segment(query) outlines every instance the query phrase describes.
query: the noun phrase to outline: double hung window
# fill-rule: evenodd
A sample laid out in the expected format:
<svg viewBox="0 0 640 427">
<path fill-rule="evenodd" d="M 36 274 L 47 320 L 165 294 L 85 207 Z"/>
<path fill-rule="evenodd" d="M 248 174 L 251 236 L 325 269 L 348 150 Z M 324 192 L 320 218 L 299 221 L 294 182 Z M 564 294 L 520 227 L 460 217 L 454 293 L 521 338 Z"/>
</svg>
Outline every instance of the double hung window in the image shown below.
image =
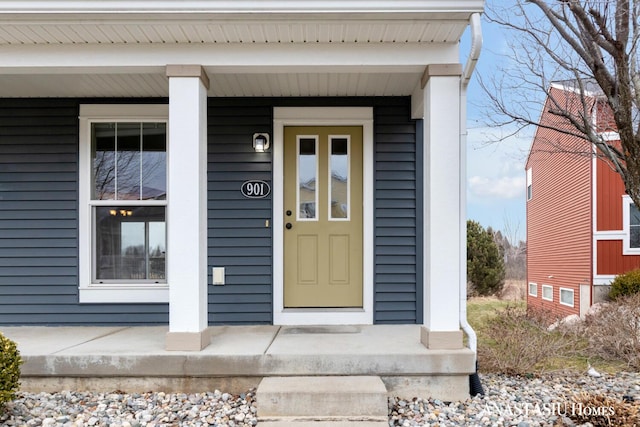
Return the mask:
<svg viewBox="0 0 640 427">
<path fill-rule="evenodd" d="M 84 106 L 81 110 L 81 226 L 81 273 L 80 302 L 157 302 L 166 300 L 167 276 L 166 268 L 167 248 L 166 230 L 167 188 L 167 132 L 166 105 L 138 106 L 106 106 Z"/>
</svg>

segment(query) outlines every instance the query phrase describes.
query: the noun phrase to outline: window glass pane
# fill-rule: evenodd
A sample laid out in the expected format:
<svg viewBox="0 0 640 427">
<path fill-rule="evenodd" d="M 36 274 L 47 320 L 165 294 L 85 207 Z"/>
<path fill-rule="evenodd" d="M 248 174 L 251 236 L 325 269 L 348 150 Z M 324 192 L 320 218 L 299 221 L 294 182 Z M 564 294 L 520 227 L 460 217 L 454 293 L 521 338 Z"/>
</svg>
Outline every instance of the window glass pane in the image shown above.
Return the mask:
<svg viewBox="0 0 640 427">
<path fill-rule="evenodd" d="M 630 248 L 640 248 L 640 210 L 633 204 L 629 204 L 630 224 Z"/>
<path fill-rule="evenodd" d="M 149 235 L 148 253 L 149 261 L 149 279 L 158 280 L 165 280 L 165 266 L 166 244 L 166 228 L 164 222 L 157 221 L 153 221 L 149 223 L 148 229 Z"/>
<path fill-rule="evenodd" d="M 316 219 L 316 203 L 317 197 L 316 193 L 317 169 L 316 142 L 316 138 L 301 138 L 299 141 L 298 171 L 299 195 L 299 219 Z"/>
<path fill-rule="evenodd" d="M 159 280 L 164 281 L 166 277 L 165 269 L 166 241 L 165 207 L 160 206 L 140 207 L 125 206 L 127 207 L 110 206 L 112 207 L 95 207 L 95 216 L 96 243 L 95 252 L 96 256 L 95 279 L 100 280 Z"/>
<path fill-rule="evenodd" d="M 92 199 L 96 200 L 166 200 L 166 123 L 92 123 L 92 130 L 93 192 Z"/>
<path fill-rule="evenodd" d="M 529 283 L 529 294 L 533 296 L 537 296 L 537 285 L 534 283 Z"/>
<path fill-rule="evenodd" d="M 573 306 L 574 302 L 574 295 L 573 291 L 561 289 L 560 292 L 560 298 L 561 302 L 568 305 Z"/>
<path fill-rule="evenodd" d="M 634 205 L 636 204 L 631 204 L 630 207 L 630 224 L 633 225 L 640 225 L 640 210 Z"/>
<path fill-rule="evenodd" d="M 633 248 L 640 248 L 640 226 L 631 226 L 630 229 L 630 247 Z"/>
<path fill-rule="evenodd" d="M 331 141 L 331 156 L 330 160 L 331 176 L 331 192 L 330 196 L 331 204 L 331 218 L 348 218 L 349 208 L 348 192 L 349 184 L 349 171 L 348 140 L 345 138 L 333 138 Z"/>
<path fill-rule="evenodd" d="M 142 173 L 141 178 L 142 182 L 141 199 L 146 200 L 152 199 L 159 200 L 166 200 L 166 123 L 143 123 L 143 130 L 142 157 Z"/>
<path fill-rule="evenodd" d="M 120 268 L 121 272 L 120 277 L 113 277 L 115 278 L 138 279 L 146 279 L 145 252 L 145 222 L 131 222 L 121 222 L 120 227 L 120 258 L 121 264 Z"/>
<path fill-rule="evenodd" d="M 115 123 L 94 123 L 92 126 L 92 161 L 93 167 L 92 178 L 93 182 L 92 195 L 92 199 L 96 200 L 111 200 L 115 199 L 115 182 L 116 178 L 115 169 Z"/>
<path fill-rule="evenodd" d="M 117 194 L 116 199 L 121 200 L 140 200 L 141 154 L 141 123 L 116 123 L 116 190 Z"/>
<path fill-rule="evenodd" d="M 553 299 L 553 288 L 549 286 L 543 286 L 542 291 L 542 296 L 544 299 L 551 300 Z"/>
</svg>

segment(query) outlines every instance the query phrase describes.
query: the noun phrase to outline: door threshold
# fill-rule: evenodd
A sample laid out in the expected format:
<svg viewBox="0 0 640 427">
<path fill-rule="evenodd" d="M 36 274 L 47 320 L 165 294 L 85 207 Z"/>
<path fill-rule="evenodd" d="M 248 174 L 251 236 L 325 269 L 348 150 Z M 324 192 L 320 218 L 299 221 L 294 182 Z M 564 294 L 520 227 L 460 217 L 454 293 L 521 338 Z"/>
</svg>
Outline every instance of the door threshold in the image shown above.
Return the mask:
<svg viewBox="0 0 640 427">
<path fill-rule="evenodd" d="M 334 312 L 338 313 L 351 312 L 364 312 L 364 309 L 360 307 L 305 307 L 303 308 L 284 308 L 282 312 L 285 313 L 315 313 L 319 312 L 321 313 Z"/>
<path fill-rule="evenodd" d="M 373 317 L 371 312 L 364 311 L 366 310 L 359 307 L 351 308 L 289 308 L 274 312 L 274 325 L 369 325 L 373 324 Z"/>
</svg>

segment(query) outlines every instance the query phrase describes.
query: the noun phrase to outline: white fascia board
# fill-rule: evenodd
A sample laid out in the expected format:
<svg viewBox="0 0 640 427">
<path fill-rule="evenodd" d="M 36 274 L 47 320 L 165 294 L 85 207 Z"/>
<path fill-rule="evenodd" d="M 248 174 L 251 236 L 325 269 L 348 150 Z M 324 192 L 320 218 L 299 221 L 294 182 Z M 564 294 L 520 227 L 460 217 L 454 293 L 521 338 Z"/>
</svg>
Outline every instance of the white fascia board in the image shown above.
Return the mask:
<svg viewBox="0 0 640 427">
<path fill-rule="evenodd" d="M 458 46 L 451 44 L 422 44 L 418 43 L 396 44 L 368 44 L 346 43 L 342 44 L 274 44 L 262 45 L 252 44 L 178 45 L 27 45 L 0 45 L 1 66 L 0 74 L 40 74 L 53 72 L 67 74 L 92 72 L 96 73 L 113 72 L 147 73 L 163 72 L 166 64 L 199 64 L 205 67 L 212 67 L 206 72 L 241 72 L 276 73 L 288 70 L 313 73 L 338 71 L 353 72 L 423 72 L 424 64 L 458 62 Z"/>
<path fill-rule="evenodd" d="M 469 13 L 482 12 L 484 5 L 483 0 L 461 0 L 457 1 L 443 0 L 278 0 L 191 0 L 187 1 L 169 0 L 103 0 L 99 1 L 73 0 L 16 0 L 0 2 L 0 15 L 6 14 L 19 15 L 49 14 L 64 15 L 93 14 L 201 14 L 205 13 L 224 14 L 285 14 L 298 13 L 311 14 L 398 13 Z"/>
</svg>

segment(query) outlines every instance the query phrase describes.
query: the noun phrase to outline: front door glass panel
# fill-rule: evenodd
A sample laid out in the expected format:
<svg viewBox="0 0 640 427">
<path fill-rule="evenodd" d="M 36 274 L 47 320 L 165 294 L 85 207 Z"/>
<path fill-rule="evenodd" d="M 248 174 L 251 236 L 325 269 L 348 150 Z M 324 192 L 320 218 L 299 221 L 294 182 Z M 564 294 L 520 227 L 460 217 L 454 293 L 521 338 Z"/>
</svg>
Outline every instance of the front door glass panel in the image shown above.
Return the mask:
<svg viewBox="0 0 640 427">
<path fill-rule="evenodd" d="M 348 137 L 337 137 L 331 136 L 330 177 L 330 213 L 329 217 L 332 219 L 349 219 L 349 141 Z"/>
<path fill-rule="evenodd" d="M 317 218 L 316 213 L 316 209 L 318 200 L 317 185 L 317 137 L 298 137 L 298 220 L 313 220 Z"/>
</svg>

